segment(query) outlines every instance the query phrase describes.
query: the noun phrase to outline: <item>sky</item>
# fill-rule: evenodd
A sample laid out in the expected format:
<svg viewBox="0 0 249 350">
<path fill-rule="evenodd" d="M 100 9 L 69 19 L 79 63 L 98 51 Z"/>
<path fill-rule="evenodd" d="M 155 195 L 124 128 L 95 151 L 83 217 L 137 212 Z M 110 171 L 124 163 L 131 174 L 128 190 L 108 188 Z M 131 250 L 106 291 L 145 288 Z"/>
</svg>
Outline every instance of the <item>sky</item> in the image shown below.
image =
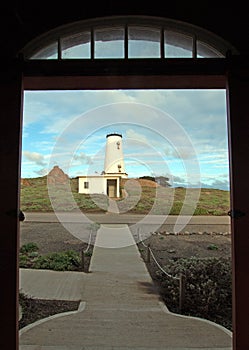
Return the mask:
<svg viewBox="0 0 249 350">
<path fill-rule="evenodd" d="M 106 134 L 116 132 L 122 134 L 125 169 L 129 177 L 134 178 L 142 176 L 167 176 L 172 186 L 216 188 L 229 191 L 229 177 L 226 100 L 225 90 L 113 90 L 25 91 L 23 115 L 22 154 L 21 174 L 22 178 L 36 177 L 46 175 L 56 164 L 71 177 L 75 177 L 88 174 L 100 174 L 104 167 L 104 162 Z"/>
</svg>

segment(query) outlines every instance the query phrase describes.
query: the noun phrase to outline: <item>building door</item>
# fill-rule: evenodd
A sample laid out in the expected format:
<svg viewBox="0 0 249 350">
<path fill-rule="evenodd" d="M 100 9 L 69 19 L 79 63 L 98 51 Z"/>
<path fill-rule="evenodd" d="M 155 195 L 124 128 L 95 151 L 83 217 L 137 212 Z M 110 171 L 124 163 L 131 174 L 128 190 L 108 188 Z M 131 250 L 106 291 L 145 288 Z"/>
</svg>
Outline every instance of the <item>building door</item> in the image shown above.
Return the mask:
<svg viewBox="0 0 249 350">
<path fill-rule="evenodd" d="M 110 198 L 117 197 L 117 180 L 107 180 L 107 194 Z"/>
</svg>

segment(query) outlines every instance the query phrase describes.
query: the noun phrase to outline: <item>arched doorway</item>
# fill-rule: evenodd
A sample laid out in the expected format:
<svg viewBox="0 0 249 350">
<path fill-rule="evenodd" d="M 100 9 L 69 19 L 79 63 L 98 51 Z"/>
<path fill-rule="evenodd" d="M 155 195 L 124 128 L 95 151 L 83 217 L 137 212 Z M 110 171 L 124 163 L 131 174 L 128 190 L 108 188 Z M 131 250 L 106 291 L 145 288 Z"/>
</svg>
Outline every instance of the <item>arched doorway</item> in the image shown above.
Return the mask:
<svg viewBox="0 0 249 350">
<path fill-rule="evenodd" d="M 39 61 L 44 59 L 44 52 L 34 54 L 33 59 L 24 63 L 24 89 L 40 89 L 61 88 L 63 81 L 63 88 L 75 89 L 82 88 L 121 88 L 148 88 L 152 86 L 156 88 L 224 88 L 226 81 L 225 74 L 226 68 L 224 63 L 226 50 L 218 50 L 193 36 L 191 49 L 186 49 L 189 42 L 189 37 L 182 33 L 172 31 L 169 35 L 169 46 L 171 46 L 172 38 L 179 39 L 180 45 L 175 48 L 182 55 L 188 54 L 192 58 L 184 58 L 181 62 L 177 61 L 179 57 L 174 48 L 168 57 L 176 57 L 166 64 L 162 61 L 167 59 L 167 45 L 164 40 L 167 36 L 165 31 L 159 30 L 156 35 L 155 31 L 145 32 L 144 27 L 134 28 L 131 23 L 130 28 L 126 26 L 123 31 L 124 38 L 124 51 L 120 54 L 125 62 L 118 62 L 110 61 L 114 58 L 102 57 L 100 53 L 95 56 L 94 41 L 96 45 L 96 51 L 98 45 L 106 35 L 102 28 L 93 35 L 93 30 L 90 31 L 89 39 L 84 39 L 83 45 L 90 46 L 89 60 L 98 58 L 99 62 L 84 62 L 84 68 L 81 61 L 82 57 L 77 57 L 77 61 L 72 62 L 75 58 L 75 47 L 79 46 L 78 33 L 74 35 L 78 38 L 73 40 L 73 45 L 67 43 L 67 32 L 64 39 L 48 45 L 45 50 L 49 55 L 45 58 L 50 58 L 46 63 Z M 146 57 L 138 57 L 137 53 L 129 55 L 132 50 L 132 44 L 129 51 L 129 38 L 132 42 L 132 35 L 142 42 L 146 32 L 146 41 L 158 42 L 155 52 L 160 52 L 159 57 L 155 54 L 151 60 L 147 61 Z M 210 61 L 204 58 L 198 62 L 194 61 L 198 56 L 202 57 L 202 52 L 206 52 L 208 57 L 214 57 Z M 118 33 L 114 33 L 115 38 L 120 41 L 119 26 Z M 81 34 L 85 38 L 88 34 Z M 148 41 L 147 37 L 154 38 Z M 154 37 L 161 38 L 155 41 Z M 103 48 L 98 52 L 104 52 Z M 108 38 L 103 41 L 109 42 Z M 43 67 L 41 72 L 41 64 Z"/>
</svg>

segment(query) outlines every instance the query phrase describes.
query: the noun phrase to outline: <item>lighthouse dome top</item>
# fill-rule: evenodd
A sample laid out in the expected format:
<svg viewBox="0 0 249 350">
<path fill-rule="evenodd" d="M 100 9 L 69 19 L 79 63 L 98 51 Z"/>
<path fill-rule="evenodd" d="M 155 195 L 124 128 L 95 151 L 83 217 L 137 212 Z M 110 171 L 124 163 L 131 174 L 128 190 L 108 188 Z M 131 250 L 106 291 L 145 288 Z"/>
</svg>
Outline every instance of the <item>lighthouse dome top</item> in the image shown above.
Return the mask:
<svg viewBox="0 0 249 350">
<path fill-rule="evenodd" d="M 106 135 L 106 139 L 107 138 L 111 136 L 118 136 L 122 138 L 122 134 L 116 133 L 110 133 Z"/>
</svg>

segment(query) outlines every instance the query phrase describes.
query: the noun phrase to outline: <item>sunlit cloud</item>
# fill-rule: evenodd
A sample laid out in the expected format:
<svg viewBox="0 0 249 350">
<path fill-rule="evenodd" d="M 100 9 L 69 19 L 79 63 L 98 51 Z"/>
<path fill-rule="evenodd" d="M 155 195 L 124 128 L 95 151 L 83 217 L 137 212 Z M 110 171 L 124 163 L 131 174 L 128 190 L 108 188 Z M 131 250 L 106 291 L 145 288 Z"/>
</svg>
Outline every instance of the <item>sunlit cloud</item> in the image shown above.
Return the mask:
<svg viewBox="0 0 249 350">
<path fill-rule="evenodd" d="M 42 166 L 46 164 L 46 162 L 44 157 L 45 156 L 41 154 L 36 152 L 24 151 L 23 154 L 25 158 L 29 160 L 33 163 L 37 165 L 41 165 Z"/>
</svg>

